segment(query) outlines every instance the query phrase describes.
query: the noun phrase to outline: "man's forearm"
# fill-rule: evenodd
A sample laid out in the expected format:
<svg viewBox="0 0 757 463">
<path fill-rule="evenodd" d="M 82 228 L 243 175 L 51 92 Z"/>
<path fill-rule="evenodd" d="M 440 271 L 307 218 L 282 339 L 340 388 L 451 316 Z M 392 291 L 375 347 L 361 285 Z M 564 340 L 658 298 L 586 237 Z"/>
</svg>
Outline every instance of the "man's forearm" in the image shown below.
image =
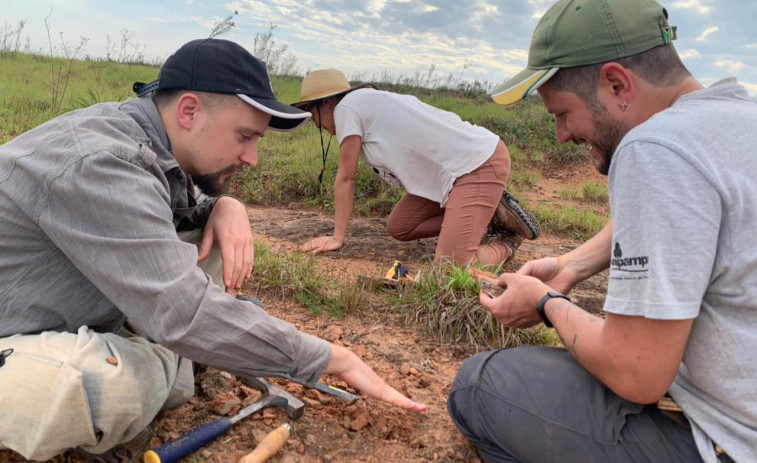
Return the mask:
<svg viewBox="0 0 757 463">
<path fill-rule="evenodd" d="M 589 313 L 566 299 L 555 298 L 546 303 L 545 313 L 556 329 L 567 350 L 593 376 L 623 398 L 638 403 L 650 403 L 656 401 L 669 388 L 680 364 L 692 320 L 655 320 L 637 316 L 626 316 L 610 314 L 604 319 Z"/>
</svg>

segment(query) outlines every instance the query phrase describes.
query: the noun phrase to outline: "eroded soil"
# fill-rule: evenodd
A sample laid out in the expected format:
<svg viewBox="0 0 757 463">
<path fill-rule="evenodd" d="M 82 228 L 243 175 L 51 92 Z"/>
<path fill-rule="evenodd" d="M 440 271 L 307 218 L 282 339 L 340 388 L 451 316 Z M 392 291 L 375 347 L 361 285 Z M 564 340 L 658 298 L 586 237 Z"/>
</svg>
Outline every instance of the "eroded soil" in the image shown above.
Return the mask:
<svg viewBox="0 0 757 463">
<path fill-rule="evenodd" d="M 252 450 L 264 436 L 282 423 L 289 422 L 294 426 L 293 435 L 280 452 L 269 460 L 274 463 L 314 462 L 318 463 L 387 462 L 480 462 L 474 450 L 460 435 L 446 413 L 446 400 L 450 386 L 461 363 L 474 352 L 467 346 L 443 345 L 423 333 L 419 327 L 404 326 L 391 314 L 366 310 L 337 319 L 326 313 L 314 315 L 296 301 L 246 292 L 250 296 L 259 298 L 270 313 L 292 323 L 301 330 L 347 346 L 374 368 L 391 385 L 416 400 L 428 404 L 428 411 L 420 414 L 402 411 L 375 400 L 362 398 L 351 404 L 297 384 L 270 378 L 273 382 L 306 402 L 305 414 L 296 421 L 290 420 L 281 408 L 268 408 L 236 424 L 222 436 L 183 461 L 196 462 L 235 462 Z M 352 221 L 346 246 L 338 251 L 318 256 L 318 263 L 329 277 L 344 280 L 365 276 L 381 276 L 395 259 L 401 259 L 414 273 L 427 267 L 435 247 L 434 239 L 408 243 L 396 242 L 385 233 L 383 218 L 357 218 Z M 261 394 L 245 387 L 232 375 L 209 368 L 200 368 L 196 375 L 196 397 L 178 409 L 161 413 L 153 423 L 155 432 L 151 445 L 156 446 L 217 418 L 220 414 L 233 415 L 239 408 L 258 399 Z M 330 233 L 333 226 L 332 218 L 319 212 L 276 209 L 250 209 L 249 215 L 257 239 L 264 241 L 274 250 L 290 250 L 312 237 Z M 513 271 L 530 259 L 561 254 L 581 243 L 546 233 L 536 241 L 525 241 L 507 270 Z M 591 311 L 600 312 L 607 275 L 601 274 L 582 284 L 571 293 L 575 302 Z M 533 192 L 532 202 L 556 197 L 554 192 L 541 188 Z M 542 184 L 553 182 L 563 188 L 571 181 L 578 182 L 582 177 L 569 176 L 556 180 L 547 178 Z M 0 450 L 0 461 L 24 461 L 18 454 Z M 86 461 L 65 455 L 50 460 L 57 463 Z M 352 392 L 345 384 L 327 376 L 323 381 Z"/>
</svg>

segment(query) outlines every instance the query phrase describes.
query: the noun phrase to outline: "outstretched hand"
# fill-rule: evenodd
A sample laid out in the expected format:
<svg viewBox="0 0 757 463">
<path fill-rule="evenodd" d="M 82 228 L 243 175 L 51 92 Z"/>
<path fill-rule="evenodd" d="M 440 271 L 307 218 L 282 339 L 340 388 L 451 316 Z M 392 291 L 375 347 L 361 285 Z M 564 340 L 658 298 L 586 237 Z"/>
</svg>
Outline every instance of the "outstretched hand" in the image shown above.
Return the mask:
<svg viewBox="0 0 757 463">
<path fill-rule="evenodd" d="M 250 278 L 254 264 L 254 247 L 253 236 L 245 206 L 239 201 L 231 197 L 223 196 L 217 200 L 210 215 L 203 234 L 203 238 L 198 250 L 198 260 L 202 261 L 209 256 L 214 242 L 218 243 L 223 264 L 223 279 L 225 287 L 227 293 L 233 294 L 235 290 L 239 289 L 244 281 Z"/>
<path fill-rule="evenodd" d="M 332 358 L 324 373 L 335 375 L 367 396 L 378 399 L 393 405 L 417 412 L 426 411 L 427 405 L 418 403 L 405 396 L 389 385 L 368 365 L 356 355 L 344 347 L 332 344 Z"/>
<path fill-rule="evenodd" d="M 332 236 L 322 236 L 324 237 L 315 238 L 300 246 L 300 251 L 307 252 L 314 254 L 331 251 L 339 249 L 343 246 L 343 241 L 338 240 Z"/>
</svg>

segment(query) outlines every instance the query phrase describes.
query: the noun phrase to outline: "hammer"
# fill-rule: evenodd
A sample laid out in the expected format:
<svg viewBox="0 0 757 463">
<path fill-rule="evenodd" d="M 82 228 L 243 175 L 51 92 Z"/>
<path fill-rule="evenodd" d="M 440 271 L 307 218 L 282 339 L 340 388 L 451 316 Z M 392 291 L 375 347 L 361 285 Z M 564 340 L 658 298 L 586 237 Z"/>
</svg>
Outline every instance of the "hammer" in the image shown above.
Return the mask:
<svg viewBox="0 0 757 463">
<path fill-rule="evenodd" d="M 223 417 L 202 426 L 176 439 L 170 441 L 153 450 L 147 451 L 144 455 L 144 463 L 175 463 L 185 456 L 195 451 L 225 432 L 235 423 L 264 408 L 275 406 L 285 408 L 288 416 L 293 419 L 297 419 L 302 416 L 305 406 L 303 402 L 282 389 L 260 378 L 250 377 L 243 377 L 241 382 L 264 393 L 263 397 L 258 401 L 242 409 L 234 417 Z"/>
</svg>

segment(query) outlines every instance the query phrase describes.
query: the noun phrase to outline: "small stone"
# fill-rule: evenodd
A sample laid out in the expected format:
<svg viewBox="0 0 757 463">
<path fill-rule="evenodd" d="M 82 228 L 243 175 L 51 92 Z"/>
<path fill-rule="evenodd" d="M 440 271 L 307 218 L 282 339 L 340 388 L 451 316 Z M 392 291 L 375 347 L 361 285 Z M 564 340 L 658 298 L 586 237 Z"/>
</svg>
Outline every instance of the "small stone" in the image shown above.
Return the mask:
<svg viewBox="0 0 757 463">
<path fill-rule="evenodd" d="M 327 341 L 334 342 L 341 339 L 343 335 L 343 329 L 339 326 L 335 325 L 331 325 L 324 330 L 322 337 Z"/>
<path fill-rule="evenodd" d="M 118 366 L 118 359 L 114 357 L 110 356 L 105 359 L 108 364 L 116 366 L 117 364 Z"/>
<path fill-rule="evenodd" d="M 258 391 L 253 389 L 245 385 L 240 385 L 239 387 L 240 391 L 244 394 L 245 397 L 256 396 L 256 397 L 261 395 L 262 394 Z"/>
<path fill-rule="evenodd" d="M 208 459 L 209 459 L 213 456 L 212 452 L 206 449 L 202 449 L 200 453 L 203 458 L 207 460 Z"/>
<path fill-rule="evenodd" d="M 409 364 L 405 363 L 403 363 L 400 368 L 400 373 L 404 375 L 409 375 L 411 372 L 411 368 Z"/>
<path fill-rule="evenodd" d="M 305 453 L 306 448 L 304 443 L 302 442 L 297 442 L 294 447 L 296 452 L 301 455 Z"/>
<path fill-rule="evenodd" d="M 252 435 L 254 439 L 256 445 L 259 443 L 268 435 L 269 431 L 264 429 L 258 429 L 256 428 L 252 430 Z"/>
<path fill-rule="evenodd" d="M 207 403 L 207 408 L 214 413 L 218 415 L 224 416 L 230 413 L 234 409 L 241 405 L 241 401 L 233 393 L 218 393 L 211 401 Z"/>
<path fill-rule="evenodd" d="M 366 426 L 370 424 L 370 419 L 367 414 L 363 413 L 352 419 L 349 425 L 349 429 L 355 431 L 359 431 L 366 427 Z"/>
<path fill-rule="evenodd" d="M 313 445 L 317 443 L 318 442 L 318 438 L 312 434 L 308 434 L 305 438 L 305 442 L 309 445 Z"/>
<path fill-rule="evenodd" d="M 301 399 L 306 405 L 314 409 L 317 409 L 322 408 L 323 404 L 319 401 L 306 396 L 301 397 Z"/>
</svg>

